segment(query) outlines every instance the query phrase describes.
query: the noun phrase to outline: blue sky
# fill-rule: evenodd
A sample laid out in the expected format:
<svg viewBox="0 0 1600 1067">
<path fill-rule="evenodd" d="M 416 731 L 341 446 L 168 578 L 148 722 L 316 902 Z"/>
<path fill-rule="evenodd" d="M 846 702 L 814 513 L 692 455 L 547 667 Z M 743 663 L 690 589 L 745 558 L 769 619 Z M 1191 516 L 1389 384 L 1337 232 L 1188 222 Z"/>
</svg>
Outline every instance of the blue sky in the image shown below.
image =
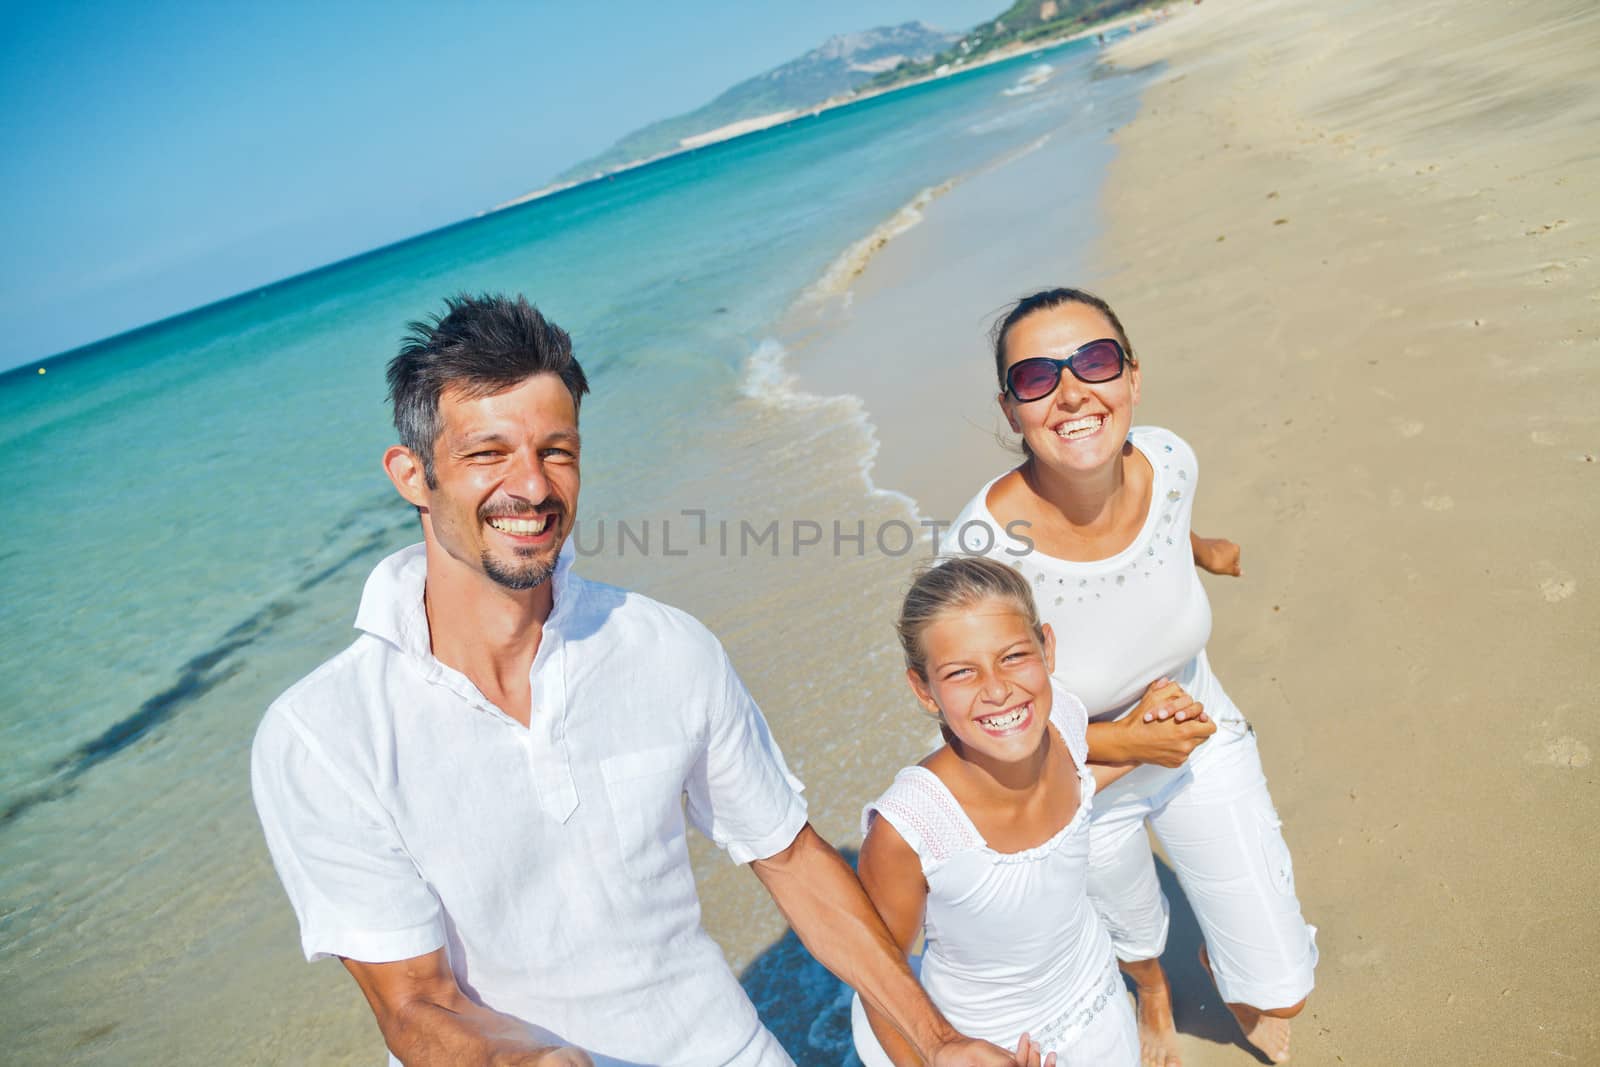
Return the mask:
<svg viewBox="0 0 1600 1067">
<path fill-rule="evenodd" d="M 794 58 L 834 34 L 917 19 L 951 31 L 965 29 L 1006 7 L 1004 0 L 821 0 L 805 3 L 672 2 L 380 3 L 140 3 L 0 3 L 0 311 L 9 327 L 0 337 L 0 370 L 26 363 L 466 217 L 535 188 L 640 125 L 699 105 L 738 81 Z"/>
</svg>

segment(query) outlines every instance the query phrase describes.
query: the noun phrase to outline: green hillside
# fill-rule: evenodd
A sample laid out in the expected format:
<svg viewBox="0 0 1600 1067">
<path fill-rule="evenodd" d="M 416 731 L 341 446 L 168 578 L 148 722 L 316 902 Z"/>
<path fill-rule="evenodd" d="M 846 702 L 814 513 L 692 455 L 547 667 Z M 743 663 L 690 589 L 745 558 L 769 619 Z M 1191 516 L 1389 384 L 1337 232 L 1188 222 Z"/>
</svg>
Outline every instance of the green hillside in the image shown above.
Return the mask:
<svg viewBox="0 0 1600 1067">
<path fill-rule="evenodd" d="M 976 60 L 1001 47 L 1067 34 L 1103 21 L 1156 5 L 1159 0 L 1020 0 L 993 19 L 981 23 L 949 47 L 926 60 L 907 62 L 872 79 L 867 86 L 871 88 L 883 88 L 932 73 L 944 66 L 959 66 Z"/>
<path fill-rule="evenodd" d="M 957 35 L 937 30 L 916 21 L 898 26 L 836 36 L 797 59 L 733 86 L 710 102 L 694 111 L 664 119 L 628 134 L 606 151 L 569 169 L 557 178 L 564 181 L 586 178 L 624 164 L 677 149 L 681 140 L 736 122 L 787 110 L 804 110 L 861 87 L 883 71 L 928 57 L 957 40 Z"/>
</svg>

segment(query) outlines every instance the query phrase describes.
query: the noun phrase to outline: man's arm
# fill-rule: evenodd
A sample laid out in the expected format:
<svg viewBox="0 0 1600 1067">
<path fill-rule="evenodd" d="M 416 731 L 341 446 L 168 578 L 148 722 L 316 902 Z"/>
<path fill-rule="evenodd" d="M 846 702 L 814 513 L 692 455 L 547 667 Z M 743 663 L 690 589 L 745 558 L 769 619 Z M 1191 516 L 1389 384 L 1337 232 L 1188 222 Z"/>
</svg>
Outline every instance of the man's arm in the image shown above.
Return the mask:
<svg viewBox="0 0 1600 1067">
<path fill-rule="evenodd" d="M 593 1067 L 592 1059 L 581 1050 L 554 1044 L 520 1021 L 477 1004 L 460 992 L 444 948 L 425 955 L 388 963 L 367 963 L 340 957 L 368 1000 L 390 1052 L 411 1067 Z"/>
<path fill-rule="evenodd" d="M 848 865 L 807 823 L 787 848 L 768 858 L 755 861 L 750 865 L 807 949 L 833 973 L 860 993 L 865 1004 L 892 1022 L 924 1060 L 934 1067 L 999 1067 L 1030 1062 L 985 1042 L 971 1040 L 958 1033 L 931 1003 L 910 970 L 905 957 Z M 1031 1067 L 1040 1065 L 1036 1049 L 1031 1056 Z"/>
</svg>

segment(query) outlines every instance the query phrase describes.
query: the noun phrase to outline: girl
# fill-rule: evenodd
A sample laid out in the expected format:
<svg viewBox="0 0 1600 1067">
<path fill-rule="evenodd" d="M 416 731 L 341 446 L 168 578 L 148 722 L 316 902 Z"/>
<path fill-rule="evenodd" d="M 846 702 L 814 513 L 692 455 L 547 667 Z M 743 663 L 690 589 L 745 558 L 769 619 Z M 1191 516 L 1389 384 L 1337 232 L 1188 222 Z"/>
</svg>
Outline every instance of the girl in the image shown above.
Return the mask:
<svg viewBox="0 0 1600 1067">
<path fill-rule="evenodd" d="M 903 950 L 925 934 L 920 977 L 932 1000 L 958 1029 L 1052 1064 L 1133 1067 L 1139 1059 L 1135 1021 L 1115 965 L 1110 939 L 1087 899 L 1088 813 L 1094 792 L 1129 768 L 1089 767 L 1085 739 L 1087 716 L 1081 701 L 1050 684 L 1055 642 L 1049 626 L 1040 624 L 1028 585 L 1012 568 L 984 558 L 960 558 L 921 573 L 906 597 L 898 625 L 909 681 L 918 701 L 938 720 L 945 743 L 916 766 L 903 769 L 885 794 L 866 808 L 859 872 L 869 895 Z M 891 1026 L 856 1002 L 856 1047 L 866 1067 L 906 1067 L 920 1062 Z M 1201 712 L 1176 685 L 1151 685 L 1143 710 L 1173 712 L 1176 721 Z"/>
</svg>

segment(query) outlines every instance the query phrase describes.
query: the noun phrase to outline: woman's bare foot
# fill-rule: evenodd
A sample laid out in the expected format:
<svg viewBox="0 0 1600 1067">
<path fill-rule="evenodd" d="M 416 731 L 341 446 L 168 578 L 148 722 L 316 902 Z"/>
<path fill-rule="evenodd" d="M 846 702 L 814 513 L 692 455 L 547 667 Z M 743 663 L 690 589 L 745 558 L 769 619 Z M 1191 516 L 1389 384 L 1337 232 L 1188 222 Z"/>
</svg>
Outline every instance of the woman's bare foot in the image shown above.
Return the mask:
<svg viewBox="0 0 1600 1067">
<path fill-rule="evenodd" d="M 1142 1067 L 1181 1067 L 1182 1061 L 1178 1049 L 1169 986 L 1158 959 L 1133 962 L 1122 962 L 1121 967 L 1135 983 L 1138 1030 Z"/>
<path fill-rule="evenodd" d="M 1265 1013 L 1249 1005 L 1238 1003 L 1225 1004 L 1237 1021 L 1247 1041 L 1274 1063 L 1285 1063 L 1289 1061 L 1291 1024 L 1289 1019 L 1276 1017 Z M 1202 944 L 1199 950 L 1199 958 L 1202 965 L 1215 982 L 1206 947 Z"/>
</svg>

